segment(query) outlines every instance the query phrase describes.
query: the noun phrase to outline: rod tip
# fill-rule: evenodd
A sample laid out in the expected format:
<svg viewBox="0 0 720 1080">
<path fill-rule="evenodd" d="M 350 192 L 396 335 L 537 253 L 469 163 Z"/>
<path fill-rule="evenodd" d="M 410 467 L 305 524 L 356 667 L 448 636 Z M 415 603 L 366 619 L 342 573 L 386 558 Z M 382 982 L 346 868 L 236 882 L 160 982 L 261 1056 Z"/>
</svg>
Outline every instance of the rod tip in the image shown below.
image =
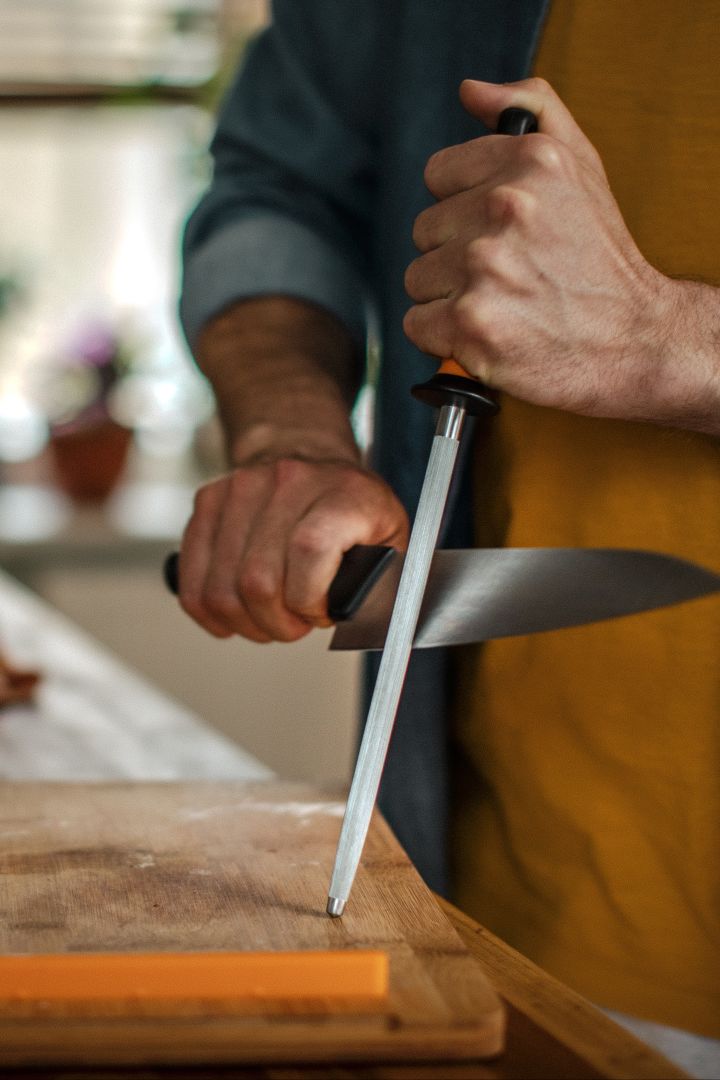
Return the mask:
<svg viewBox="0 0 720 1080">
<path fill-rule="evenodd" d="M 332 917 L 341 917 L 345 908 L 345 901 L 341 899 L 329 896 L 326 910 L 328 915 Z"/>
</svg>

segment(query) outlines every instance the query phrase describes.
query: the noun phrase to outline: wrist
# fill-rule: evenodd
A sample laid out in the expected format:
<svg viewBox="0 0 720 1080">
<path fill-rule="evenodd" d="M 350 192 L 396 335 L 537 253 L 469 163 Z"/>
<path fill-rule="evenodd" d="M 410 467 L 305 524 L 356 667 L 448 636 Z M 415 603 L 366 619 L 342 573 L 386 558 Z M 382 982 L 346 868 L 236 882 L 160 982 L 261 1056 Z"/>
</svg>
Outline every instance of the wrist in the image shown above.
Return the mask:
<svg viewBox="0 0 720 1080">
<path fill-rule="evenodd" d="M 323 428 L 310 428 L 260 421 L 251 424 L 228 441 L 228 456 L 230 464 L 236 467 L 268 463 L 289 458 L 308 461 L 336 462 L 351 465 L 359 465 L 361 460 L 360 452 L 353 438 L 349 424 L 341 431 L 334 431 Z"/>
</svg>

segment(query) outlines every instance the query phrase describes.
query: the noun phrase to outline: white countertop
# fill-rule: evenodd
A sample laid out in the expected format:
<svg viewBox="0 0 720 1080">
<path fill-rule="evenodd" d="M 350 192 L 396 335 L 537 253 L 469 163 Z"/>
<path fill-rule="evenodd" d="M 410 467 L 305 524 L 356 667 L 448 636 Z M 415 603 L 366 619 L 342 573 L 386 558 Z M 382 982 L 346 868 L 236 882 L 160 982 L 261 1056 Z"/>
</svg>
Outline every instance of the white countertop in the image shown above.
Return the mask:
<svg viewBox="0 0 720 1080">
<path fill-rule="evenodd" d="M 34 703 L 0 708 L 0 777 L 9 780 L 92 780 L 265 779 L 273 775 L 270 769 L 123 665 L 85 633 L 4 572 L 0 571 L 0 649 L 10 664 L 40 671 L 41 678 Z"/>
</svg>

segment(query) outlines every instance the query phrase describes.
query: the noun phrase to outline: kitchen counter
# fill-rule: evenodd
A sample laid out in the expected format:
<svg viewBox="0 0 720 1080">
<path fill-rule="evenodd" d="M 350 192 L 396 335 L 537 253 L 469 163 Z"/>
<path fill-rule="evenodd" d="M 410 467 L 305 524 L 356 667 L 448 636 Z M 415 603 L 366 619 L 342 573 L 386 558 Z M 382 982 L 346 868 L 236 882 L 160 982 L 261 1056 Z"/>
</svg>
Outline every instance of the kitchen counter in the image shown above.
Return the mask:
<svg viewBox="0 0 720 1080">
<path fill-rule="evenodd" d="M 5 573 L 0 572 L 0 649 L 12 665 L 39 671 L 40 681 L 34 703 L 9 706 L 0 712 L 0 777 L 15 780 L 98 780 L 265 779 L 272 776 L 271 770 L 122 664 L 81 630 Z"/>
<path fill-rule="evenodd" d="M 270 779 L 271 770 L 128 669 L 67 620 L 10 577 L 0 571 L 0 648 L 13 665 L 38 669 L 42 677 L 34 703 L 10 706 L 0 712 L 0 777 L 8 780 L 93 781 L 107 780 Z M 413 1065 L 238 1067 L 108 1068 L 81 1070 L 84 1079 L 179 1080 L 225 1078 L 264 1080 L 351 1080 L 354 1076 L 380 1080 L 453 1080 L 553 1077 L 673 1078 L 686 1075 L 452 906 L 440 902 L 468 949 L 476 956 L 508 1007 L 508 1050 L 496 1062 Z M 70 1077 L 68 1066 L 32 1070 L 33 1079 Z"/>
</svg>

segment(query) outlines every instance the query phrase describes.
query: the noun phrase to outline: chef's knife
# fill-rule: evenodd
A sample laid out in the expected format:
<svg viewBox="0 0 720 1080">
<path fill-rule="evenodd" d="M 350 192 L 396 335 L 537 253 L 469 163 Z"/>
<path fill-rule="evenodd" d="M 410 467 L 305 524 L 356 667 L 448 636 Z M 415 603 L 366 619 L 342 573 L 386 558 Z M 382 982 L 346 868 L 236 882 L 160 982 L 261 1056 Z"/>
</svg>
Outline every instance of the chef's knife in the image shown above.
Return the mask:
<svg viewBox="0 0 720 1080">
<path fill-rule="evenodd" d="M 444 361 L 436 375 L 427 383 L 412 388 L 413 396 L 439 408 L 439 416 L 395 600 L 348 798 L 328 894 L 327 913 L 335 917 L 342 915 L 350 892 L 367 834 L 411 653 L 415 631 L 432 559 L 441 525 L 465 416 L 488 414 L 497 411 L 496 401 L 481 383 L 468 377 L 455 361 Z M 538 129 L 535 117 L 527 109 L 505 109 L 499 118 L 498 134 L 521 135 Z"/>
<path fill-rule="evenodd" d="M 626 616 L 691 600 L 720 591 L 720 575 L 691 562 L 659 553 L 632 549 L 590 548 L 508 548 L 500 549 L 442 549 L 434 552 L 412 648 L 422 648 L 465 644 L 509 636 L 543 632 Z M 389 547 L 357 545 L 347 550 L 328 592 L 328 613 L 336 624 L 330 650 L 380 650 L 384 645 L 405 555 Z M 170 591 L 178 592 L 178 554 L 168 555 L 163 570 Z"/>
</svg>

